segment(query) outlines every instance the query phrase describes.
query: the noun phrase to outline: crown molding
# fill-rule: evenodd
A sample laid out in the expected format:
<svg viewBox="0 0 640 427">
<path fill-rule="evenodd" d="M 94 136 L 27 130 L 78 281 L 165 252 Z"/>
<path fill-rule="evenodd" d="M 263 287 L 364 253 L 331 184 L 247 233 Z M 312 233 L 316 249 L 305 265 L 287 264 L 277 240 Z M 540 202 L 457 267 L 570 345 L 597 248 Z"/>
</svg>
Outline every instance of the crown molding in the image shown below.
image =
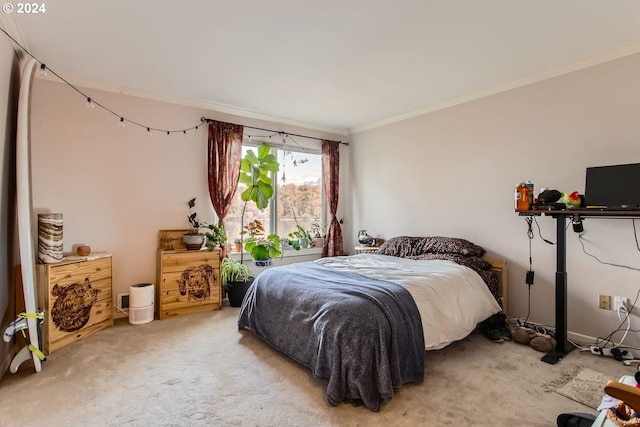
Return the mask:
<svg viewBox="0 0 640 427">
<path fill-rule="evenodd" d="M 540 73 L 473 93 L 394 117 L 349 129 L 349 135 L 384 126 L 444 109 L 508 91 L 567 74 L 628 56 L 639 53 L 640 51 L 640 42 L 634 42 L 592 57 L 544 72 Z"/>
<path fill-rule="evenodd" d="M 148 91 L 139 89 L 102 83 L 73 77 L 64 77 L 69 83 L 75 86 L 136 97 L 190 107 L 204 109 L 209 111 L 223 113 L 253 119 L 276 123 L 334 135 L 347 136 L 348 134 L 347 130 L 329 127 L 285 118 L 261 113 L 228 105 L 205 100 L 179 97 L 152 91 Z M 45 77 L 41 75 L 37 78 L 64 83 L 50 73 Z"/>
</svg>

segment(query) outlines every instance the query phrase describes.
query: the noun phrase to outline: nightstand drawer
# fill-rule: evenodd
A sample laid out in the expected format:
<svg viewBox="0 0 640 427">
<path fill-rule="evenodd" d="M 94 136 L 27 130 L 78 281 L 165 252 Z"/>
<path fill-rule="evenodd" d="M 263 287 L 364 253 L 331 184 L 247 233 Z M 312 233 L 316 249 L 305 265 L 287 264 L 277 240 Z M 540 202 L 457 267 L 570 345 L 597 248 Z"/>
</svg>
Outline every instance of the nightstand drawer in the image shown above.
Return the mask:
<svg viewBox="0 0 640 427">
<path fill-rule="evenodd" d="M 206 251 L 193 251 L 183 250 L 167 251 L 159 250 L 158 255 L 156 298 L 156 314 L 159 319 L 221 309 L 222 295 L 220 281 L 220 250 Z"/>
</svg>

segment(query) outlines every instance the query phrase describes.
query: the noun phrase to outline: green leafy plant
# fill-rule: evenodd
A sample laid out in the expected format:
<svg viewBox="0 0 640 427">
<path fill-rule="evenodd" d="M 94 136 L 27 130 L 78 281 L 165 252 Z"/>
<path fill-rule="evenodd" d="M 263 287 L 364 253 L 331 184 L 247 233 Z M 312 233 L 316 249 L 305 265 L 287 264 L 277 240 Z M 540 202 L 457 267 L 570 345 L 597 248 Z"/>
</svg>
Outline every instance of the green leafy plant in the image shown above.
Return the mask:
<svg viewBox="0 0 640 427">
<path fill-rule="evenodd" d="M 273 188 L 270 173 L 279 171 L 279 164 L 275 155 L 270 153 L 271 147 L 266 143 L 262 143 L 258 148 L 257 156 L 251 149 L 247 152 L 241 163 L 239 182 L 247 185 L 247 189 L 241 193 L 241 199 L 246 202 L 250 201 L 254 201 L 259 209 L 263 210 L 268 206 L 268 202 L 273 194 Z"/>
<path fill-rule="evenodd" d="M 209 224 L 208 227 L 209 231 L 205 232 L 206 241 L 206 245 L 209 250 L 213 250 L 218 246 L 224 246 L 227 241 L 227 237 L 224 228 L 218 226 L 214 224 Z"/>
<path fill-rule="evenodd" d="M 280 237 L 276 234 L 271 234 L 265 237 L 265 230 L 261 221 L 257 219 L 255 219 L 245 226 L 243 233 L 247 234 L 250 236 L 245 242 L 244 249 L 249 252 L 254 260 L 260 261 L 278 257 L 282 255 Z"/>
<path fill-rule="evenodd" d="M 248 281 L 250 274 L 250 270 L 248 266 L 237 261 L 233 260 L 229 258 L 224 258 L 221 263 L 221 281 L 223 286 L 227 289 L 230 287 L 232 287 L 235 282 L 244 282 Z"/>
<path fill-rule="evenodd" d="M 275 155 L 271 154 L 271 146 L 267 143 L 263 143 L 258 147 L 257 154 L 252 150 L 248 150 L 241 162 L 239 177 L 239 182 L 248 186 L 241 194 L 241 199 L 245 202 L 243 208 L 241 218 L 241 228 L 245 230 L 244 221 L 244 217 L 247 205 L 249 201 L 253 201 L 259 209 L 264 210 L 268 205 L 269 200 L 272 196 L 274 191 L 270 174 L 279 171 L 279 164 Z M 269 253 L 277 254 L 276 257 L 281 255 L 279 237 L 276 235 L 270 235 L 263 241 L 266 242 L 258 246 L 258 240 L 252 240 L 250 247 L 253 249 L 259 247 L 254 251 L 245 246 L 245 250 L 250 251 L 255 261 L 254 253 L 258 256 L 263 256 L 265 251 Z M 243 256 L 244 252 L 241 252 L 241 264 L 243 261 Z M 274 240 L 278 241 L 277 246 Z M 267 242 L 272 243 L 264 245 Z"/>
<path fill-rule="evenodd" d="M 310 230 L 310 234 L 313 234 L 313 237 L 316 238 L 326 237 L 326 228 L 327 228 L 326 224 L 323 224 L 318 220 L 312 224 Z"/>
<path fill-rule="evenodd" d="M 300 239 L 306 239 L 307 243 L 312 242 L 313 239 L 310 235 L 304 228 L 297 224 L 297 230 L 290 233 L 288 235 L 290 239 L 291 245 L 295 250 L 300 250 L 301 246 Z"/>
</svg>

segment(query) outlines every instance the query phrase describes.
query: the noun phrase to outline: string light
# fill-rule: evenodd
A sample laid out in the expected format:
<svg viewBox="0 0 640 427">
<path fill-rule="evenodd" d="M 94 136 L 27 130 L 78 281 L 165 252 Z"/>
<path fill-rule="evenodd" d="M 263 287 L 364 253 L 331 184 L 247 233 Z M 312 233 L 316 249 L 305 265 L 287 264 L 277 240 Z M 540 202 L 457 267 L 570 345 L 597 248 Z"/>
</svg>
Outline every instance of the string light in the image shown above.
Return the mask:
<svg viewBox="0 0 640 427">
<path fill-rule="evenodd" d="M 186 135 L 187 131 L 194 130 L 198 130 L 199 124 L 187 128 L 170 130 L 153 128 L 147 125 L 128 119 L 105 106 L 94 100 L 75 86 L 58 74 L 52 69 L 46 65 L 32 54 L 4 29 L 0 25 L 0 30 L 20 48 L 24 52 L 36 61 L 39 65 L 39 72 L 43 77 L 48 75 L 47 70 L 61 81 L 85 98 L 87 107 L 92 108 L 98 107 L 106 111 L 119 119 L 119 126 L 124 127 L 125 125 L 125 121 L 147 130 L 149 136 L 152 136 L 152 131 L 166 132 L 169 139 L 170 137 L 170 133 L 177 132 L 182 132 Z"/>
</svg>

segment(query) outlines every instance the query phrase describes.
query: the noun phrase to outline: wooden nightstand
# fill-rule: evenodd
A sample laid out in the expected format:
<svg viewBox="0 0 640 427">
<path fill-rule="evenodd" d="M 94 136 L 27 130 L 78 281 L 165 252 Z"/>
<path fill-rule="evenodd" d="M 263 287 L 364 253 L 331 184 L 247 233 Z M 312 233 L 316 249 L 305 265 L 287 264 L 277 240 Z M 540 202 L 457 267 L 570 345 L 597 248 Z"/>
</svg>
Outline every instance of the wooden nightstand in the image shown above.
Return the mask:
<svg viewBox="0 0 640 427">
<path fill-rule="evenodd" d="M 379 248 L 378 246 L 355 246 L 354 249 L 356 252 L 356 254 L 365 253 L 377 253 L 377 252 Z"/>
</svg>

